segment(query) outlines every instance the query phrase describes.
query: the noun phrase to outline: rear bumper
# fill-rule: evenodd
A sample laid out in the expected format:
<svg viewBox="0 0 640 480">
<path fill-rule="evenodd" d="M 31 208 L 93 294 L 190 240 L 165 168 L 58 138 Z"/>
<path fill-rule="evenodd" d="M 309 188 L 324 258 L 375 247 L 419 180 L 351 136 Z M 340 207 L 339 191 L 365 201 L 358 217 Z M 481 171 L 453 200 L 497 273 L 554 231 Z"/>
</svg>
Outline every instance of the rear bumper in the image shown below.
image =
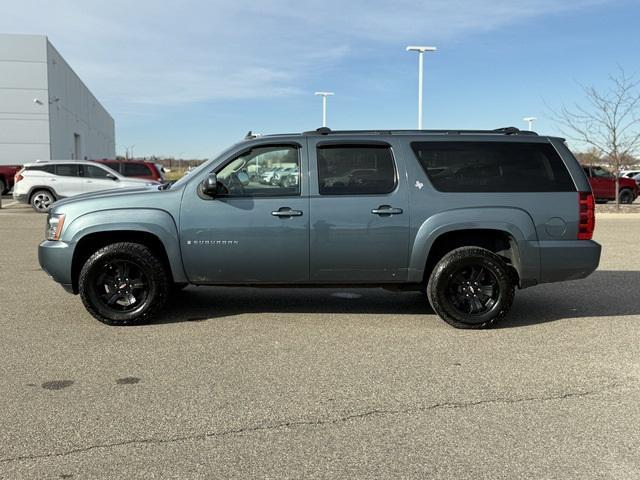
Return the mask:
<svg viewBox="0 0 640 480">
<path fill-rule="evenodd" d="M 72 284 L 71 271 L 73 251 L 69 244 L 61 241 L 43 241 L 38 248 L 38 258 L 41 268 L 58 283 L 62 284 L 65 290 L 69 291 Z"/>
<path fill-rule="evenodd" d="M 574 241 L 548 241 L 540 242 L 541 275 L 541 279 L 540 283 L 546 283 L 585 278 L 596 270 L 599 264 L 601 252 L 601 246 L 596 242 L 589 240 L 578 240 Z"/>
<path fill-rule="evenodd" d="M 28 203 L 28 198 L 27 194 L 17 194 L 14 189 L 13 195 L 13 199 L 16 201 L 23 203 Z"/>
</svg>

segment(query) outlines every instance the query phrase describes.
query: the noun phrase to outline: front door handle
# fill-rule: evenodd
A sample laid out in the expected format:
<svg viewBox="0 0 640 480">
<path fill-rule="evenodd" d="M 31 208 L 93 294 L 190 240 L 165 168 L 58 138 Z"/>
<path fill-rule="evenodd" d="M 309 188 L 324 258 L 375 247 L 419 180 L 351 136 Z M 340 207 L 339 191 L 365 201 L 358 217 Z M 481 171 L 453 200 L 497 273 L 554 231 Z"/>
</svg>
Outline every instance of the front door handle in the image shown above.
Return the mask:
<svg viewBox="0 0 640 480">
<path fill-rule="evenodd" d="M 402 214 L 403 210 L 399 208 L 395 208 L 388 205 L 382 205 L 377 208 L 371 210 L 371 213 L 383 216 L 384 215 L 393 215 Z"/>
<path fill-rule="evenodd" d="M 291 208 L 287 207 L 281 207 L 279 210 L 271 212 L 271 215 L 279 217 L 287 217 L 302 216 L 304 212 L 297 210 L 292 210 Z"/>
</svg>

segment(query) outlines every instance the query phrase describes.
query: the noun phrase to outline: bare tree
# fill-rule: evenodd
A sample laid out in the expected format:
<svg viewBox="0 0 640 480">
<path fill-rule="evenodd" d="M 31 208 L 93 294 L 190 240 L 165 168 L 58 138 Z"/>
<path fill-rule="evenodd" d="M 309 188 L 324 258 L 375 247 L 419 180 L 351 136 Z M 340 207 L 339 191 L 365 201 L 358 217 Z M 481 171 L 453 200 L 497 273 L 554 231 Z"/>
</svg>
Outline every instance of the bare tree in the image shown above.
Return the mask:
<svg viewBox="0 0 640 480">
<path fill-rule="evenodd" d="M 583 105 L 575 103 L 571 109 L 563 105 L 559 111 L 552 111 L 552 115 L 561 128 L 564 135 L 571 139 L 592 146 L 599 156 L 610 160 L 615 170 L 616 178 L 616 203 L 619 207 L 619 183 L 618 176 L 626 161 L 640 153 L 640 88 L 640 80 L 627 76 L 621 66 L 617 75 L 609 75 L 611 85 L 607 91 L 601 91 L 593 87 L 583 87 L 587 102 Z"/>
</svg>

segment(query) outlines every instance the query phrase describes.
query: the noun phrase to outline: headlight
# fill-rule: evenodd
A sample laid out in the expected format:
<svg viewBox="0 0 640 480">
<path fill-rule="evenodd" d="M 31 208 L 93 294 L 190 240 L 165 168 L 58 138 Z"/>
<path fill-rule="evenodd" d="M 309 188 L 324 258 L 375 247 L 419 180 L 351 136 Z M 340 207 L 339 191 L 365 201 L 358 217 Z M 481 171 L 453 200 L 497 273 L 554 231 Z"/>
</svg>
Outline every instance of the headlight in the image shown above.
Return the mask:
<svg viewBox="0 0 640 480">
<path fill-rule="evenodd" d="M 63 227 L 65 218 L 65 214 L 50 214 L 47 220 L 46 239 L 49 240 L 55 241 L 59 240 Z"/>
</svg>

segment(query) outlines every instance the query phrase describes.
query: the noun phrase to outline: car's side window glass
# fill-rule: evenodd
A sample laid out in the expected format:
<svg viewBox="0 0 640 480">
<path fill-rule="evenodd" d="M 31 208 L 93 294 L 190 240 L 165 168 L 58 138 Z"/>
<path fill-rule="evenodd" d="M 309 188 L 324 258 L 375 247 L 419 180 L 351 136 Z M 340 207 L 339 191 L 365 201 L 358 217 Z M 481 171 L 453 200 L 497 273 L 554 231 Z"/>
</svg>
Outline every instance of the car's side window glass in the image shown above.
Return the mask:
<svg viewBox="0 0 640 480">
<path fill-rule="evenodd" d="M 85 177 L 92 178 L 100 179 L 104 179 L 109 178 L 108 176 L 110 172 L 106 171 L 106 170 L 96 166 L 90 165 L 84 165 L 85 173 Z"/>
<path fill-rule="evenodd" d="M 267 146 L 254 148 L 241 154 L 228 163 L 217 172 L 217 176 L 221 195 L 232 196 L 247 196 L 251 197 L 264 196 L 292 196 L 300 194 L 300 165 L 299 150 L 296 146 L 282 145 L 280 146 Z"/>
<path fill-rule="evenodd" d="M 562 192 L 575 191 L 575 185 L 561 158 L 551 144 L 538 142 L 490 141 L 485 142 L 467 141 L 431 141 L 411 143 L 412 148 L 419 162 L 435 189 L 442 192 Z"/>
<path fill-rule="evenodd" d="M 359 195 L 388 194 L 396 188 L 396 171 L 393 156 L 390 147 L 385 145 L 331 145 L 317 147 L 317 160 L 319 191 L 320 195 Z"/>
<path fill-rule="evenodd" d="M 74 164 L 60 164 L 55 166 L 55 174 L 59 176 L 74 177 L 79 177 L 78 169 L 78 165 Z"/>
<path fill-rule="evenodd" d="M 36 166 L 28 167 L 24 170 L 41 171 L 53 174 L 55 173 L 55 170 L 54 165 L 38 165 Z"/>
<path fill-rule="evenodd" d="M 613 176 L 610 172 L 605 169 L 601 167 L 595 167 L 591 170 L 593 171 L 593 175 L 600 178 L 609 178 Z"/>
<path fill-rule="evenodd" d="M 152 175 L 148 168 L 145 164 L 129 163 L 125 163 L 123 166 L 123 171 L 122 171 L 125 176 L 147 176 Z"/>
</svg>

